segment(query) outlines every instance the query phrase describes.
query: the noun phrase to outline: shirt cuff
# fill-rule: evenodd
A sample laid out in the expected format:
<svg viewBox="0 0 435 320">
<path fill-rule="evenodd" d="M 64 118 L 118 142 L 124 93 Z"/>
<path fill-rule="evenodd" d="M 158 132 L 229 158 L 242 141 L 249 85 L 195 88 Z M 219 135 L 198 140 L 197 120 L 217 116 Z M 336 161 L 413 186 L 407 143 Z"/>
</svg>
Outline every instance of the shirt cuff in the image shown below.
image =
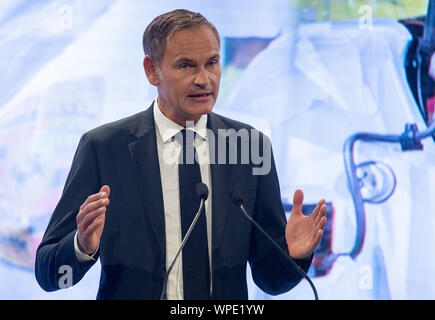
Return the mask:
<svg viewBox="0 0 435 320">
<path fill-rule="evenodd" d="M 94 256 L 98 250 L 99 249 L 99 245 L 98 245 L 96 250 L 95 251 L 92 255 L 88 255 L 84 253 L 80 250 L 78 245 L 77 238 L 78 232 L 76 231 L 74 238 L 74 249 L 76 257 L 80 263 L 81 262 L 95 261 Z"/>
</svg>

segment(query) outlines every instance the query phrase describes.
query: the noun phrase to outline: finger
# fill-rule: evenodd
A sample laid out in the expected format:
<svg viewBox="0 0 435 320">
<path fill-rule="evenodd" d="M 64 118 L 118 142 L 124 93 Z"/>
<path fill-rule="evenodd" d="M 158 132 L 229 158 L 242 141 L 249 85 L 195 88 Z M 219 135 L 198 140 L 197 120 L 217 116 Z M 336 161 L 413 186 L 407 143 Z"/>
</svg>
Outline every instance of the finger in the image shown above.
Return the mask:
<svg viewBox="0 0 435 320">
<path fill-rule="evenodd" d="M 107 195 L 108 198 L 110 194 L 110 187 L 107 185 L 105 185 L 101 187 L 100 192 L 105 192 Z"/>
<path fill-rule="evenodd" d="M 104 216 L 92 221 L 94 222 L 90 225 L 89 226 L 86 231 L 90 235 L 100 229 L 104 226 L 105 219 Z"/>
<path fill-rule="evenodd" d="M 322 207 L 325 202 L 324 198 L 323 200 L 322 198 L 316 205 L 316 206 L 311 214 L 311 216 L 315 219 L 317 219 L 319 215 L 321 207 Z"/>
<path fill-rule="evenodd" d="M 327 220 L 326 216 L 323 216 L 319 221 L 318 226 L 317 224 L 316 228 L 323 230 L 326 224 Z"/>
<path fill-rule="evenodd" d="M 108 198 L 103 198 L 88 204 L 84 209 L 80 210 L 76 218 L 77 225 L 78 225 L 82 224 L 84 220 L 90 221 L 94 220 L 95 216 L 102 212 L 101 211 L 97 211 L 102 208 L 106 208 L 110 201 Z M 86 223 L 89 224 L 89 222 Z"/>
<path fill-rule="evenodd" d="M 315 236 L 314 241 L 314 245 L 313 252 L 316 249 L 322 238 L 323 234 L 323 230 L 318 230 Z"/>
<path fill-rule="evenodd" d="M 318 204 L 316 207 L 317 211 L 315 213 L 313 210 L 314 218 L 314 224 L 317 225 L 322 217 L 325 215 L 327 209 L 327 205 L 325 204 L 325 200 L 322 199 Z"/>
<path fill-rule="evenodd" d="M 106 208 L 105 206 L 102 206 L 93 211 L 89 212 L 83 219 L 80 224 L 80 228 L 81 226 L 82 230 L 88 228 L 89 224 L 90 225 L 96 220 L 102 216 L 105 216 Z"/>
<path fill-rule="evenodd" d="M 294 194 L 293 199 L 293 204 L 292 213 L 302 214 L 302 206 L 304 195 L 302 190 L 298 189 L 297 189 Z"/>
<path fill-rule="evenodd" d="M 101 199 L 107 199 L 107 194 L 104 192 L 99 192 L 99 193 L 89 196 L 81 206 L 78 214 L 76 218 L 77 222 L 80 223 L 81 221 L 88 212 L 93 210 L 98 206 L 94 205 L 90 207 L 89 206 L 89 205 L 96 202 Z"/>
<path fill-rule="evenodd" d="M 103 197 L 87 205 L 85 209 L 83 210 L 85 215 L 100 208 L 101 207 L 106 207 L 109 203 L 110 201 L 108 197 Z"/>
<path fill-rule="evenodd" d="M 100 192 L 93 194 L 88 197 L 82 205 L 81 208 L 83 207 L 83 208 L 87 206 L 88 204 L 96 201 L 101 198 L 107 197 L 107 194 L 104 192 Z"/>
<path fill-rule="evenodd" d="M 105 220 L 103 216 L 103 218 L 99 218 L 93 221 L 85 230 L 81 231 L 82 234 L 84 238 L 90 238 L 93 234 L 95 232 L 103 228 Z"/>
</svg>

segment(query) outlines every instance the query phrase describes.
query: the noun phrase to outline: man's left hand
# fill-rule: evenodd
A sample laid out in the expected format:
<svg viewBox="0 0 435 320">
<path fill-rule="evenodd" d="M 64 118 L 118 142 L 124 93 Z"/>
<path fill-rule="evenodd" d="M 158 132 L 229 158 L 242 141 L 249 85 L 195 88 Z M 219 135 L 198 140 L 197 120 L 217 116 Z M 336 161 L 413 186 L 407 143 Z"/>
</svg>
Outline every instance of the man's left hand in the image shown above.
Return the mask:
<svg viewBox="0 0 435 320">
<path fill-rule="evenodd" d="M 293 199 L 293 207 L 287 224 L 285 233 L 288 249 L 291 257 L 297 259 L 305 258 L 313 253 L 322 238 L 323 232 L 327 219 L 325 215 L 327 207 L 324 199 L 320 200 L 311 214 L 307 216 L 303 215 L 302 208 L 303 198 L 304 196 L 302 190 L 296 190 Z"/>
</svg>

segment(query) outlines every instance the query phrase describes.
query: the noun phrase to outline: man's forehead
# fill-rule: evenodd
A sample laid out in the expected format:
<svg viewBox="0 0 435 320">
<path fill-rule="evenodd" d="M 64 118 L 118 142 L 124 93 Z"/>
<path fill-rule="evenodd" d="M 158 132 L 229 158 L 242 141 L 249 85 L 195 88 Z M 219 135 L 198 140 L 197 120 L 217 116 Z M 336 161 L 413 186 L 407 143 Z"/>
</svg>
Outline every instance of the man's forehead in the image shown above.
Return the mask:
<svg viewBox="0 0 435 320">
<path fill-rule="evenodd" d="M 194 55 L 200 53 L 207 53 L 213 56 L 219 53 L 220 47 L 219 42 L 211 29 L 207 27 L 201 27 L 197 28 L 193 28 L 180 30 L 176 32 L 166 40 L 166 51 L 172 55 L 181 56 L 179 55 L 186 56 Z"/>
<path fill-rule="evenodd" d="M 220 59 L 220 55 L 218 51 L 214 50 L 207 52 L 195 52 L 182 50 L 177 52 L 171 57 L 175 62 L 185 61 L 186 62 L 194 62 L 199 60 L 203 60 Z"/>
<path fill-rule="evenodd" d="M 202 25 L 200 26 L 196 26 L 179 29 L 174 31 L 168 35 L 167 39 L 168 41 L 173 40 L 177 38 L 194 34 L 207 34 L 211 39 L 212 37 L 215 41 L 219 43 L 218 37 L 210 27 L 206 25 Z"/>
</svg>

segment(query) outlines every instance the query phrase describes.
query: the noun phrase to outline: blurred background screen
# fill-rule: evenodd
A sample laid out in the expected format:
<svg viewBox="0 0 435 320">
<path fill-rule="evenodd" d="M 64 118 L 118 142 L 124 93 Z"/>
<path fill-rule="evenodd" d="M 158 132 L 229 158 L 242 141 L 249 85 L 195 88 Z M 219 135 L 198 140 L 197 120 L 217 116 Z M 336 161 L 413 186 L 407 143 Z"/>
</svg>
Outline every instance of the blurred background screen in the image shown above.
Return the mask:
<svg viewBox="0 0 435 320">
<path fill-rule="evenodd" d="M 309 271 L 321 299 L 432 299 L 435 295 L 435 191 L 435 148 L 432 129 L 435 99 L 431 60 L 435 39 L 428 17 L 429 0 L 360 1 L 356 0 L 209 0 L 102 0 L 96 1 L 74 0 L 0 0 L 0 299 L 95 299 L 98 288 L 100 265 L 96 264 L 77 286 L 51 293 L 43 292 L 34 278 L 35 252 L 62 191 L 80 136 L 86 131 L 105 123 L 131 115 L 147 108 L 156 97 L 156 89 L 148 83 L 143 70 L 142 33 L 155 16 L 173 9 L 184 8 L 202 13 L 217 27 L 221 36 L 222 77 L 220 96 L 213 111 L 253 125 L 271 137 L 280 182 L 284 209 L 290 213 L 293 190 L 300 188 L 305 192 L 304 211 L 309 213 L 320 197 L 328 202 L 328 224 Z M 288 293 L 275 297 L 268 296 L 256 287 L 248 271 L 249 295 L 251 299 L 312 299 L 311 289 L 305 280 Z M 388 143 L 384 137 L 394 137 Z"/>
</svg>

